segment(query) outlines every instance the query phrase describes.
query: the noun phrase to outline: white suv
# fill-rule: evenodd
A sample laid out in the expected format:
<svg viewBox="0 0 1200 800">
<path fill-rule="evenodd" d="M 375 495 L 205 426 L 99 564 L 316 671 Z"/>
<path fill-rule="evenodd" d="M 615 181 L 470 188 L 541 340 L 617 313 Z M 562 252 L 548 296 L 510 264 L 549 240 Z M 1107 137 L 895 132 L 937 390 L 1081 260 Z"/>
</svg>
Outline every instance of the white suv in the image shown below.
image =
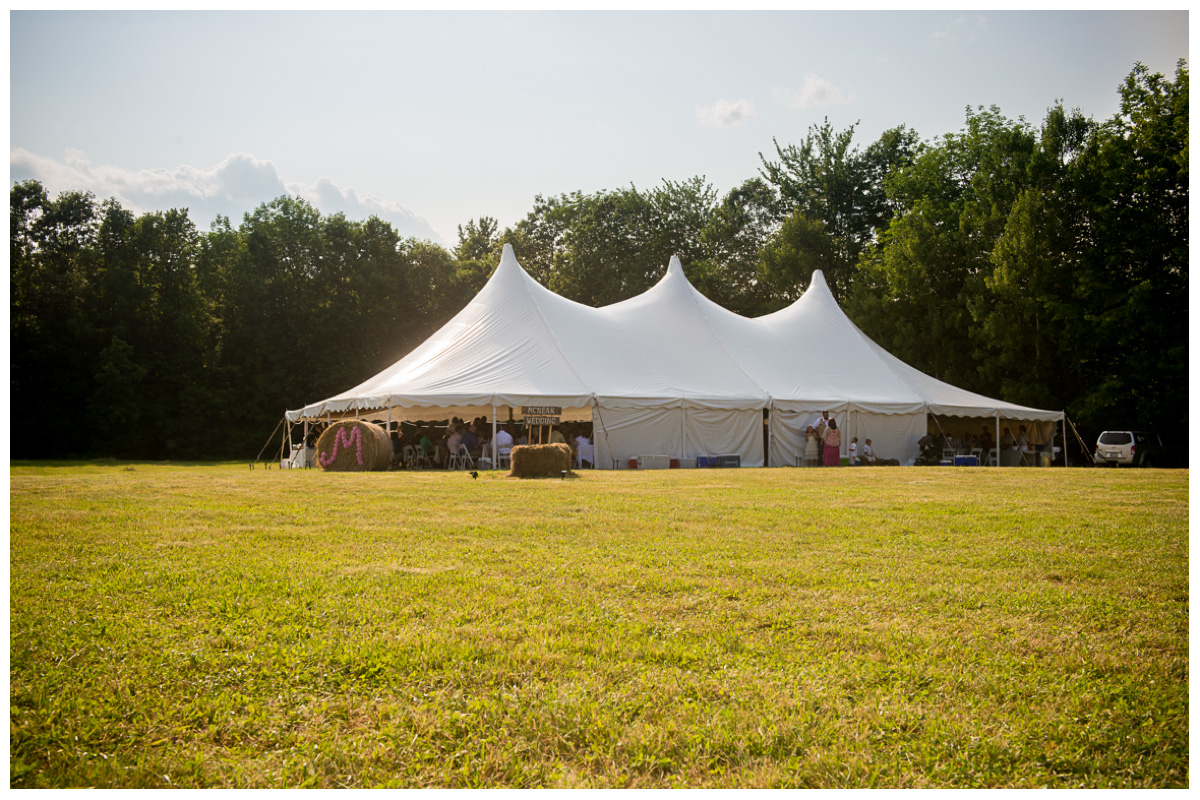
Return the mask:
<svg viewBox="0 0 1200 800">
<path fill-rule="evenodd" d="M 1099 435 L 1095 450 L 1095 461 L 1097 465 L 1127 465 L 1150 466 L 1164 449 L 1159 436 L 1155 433 L 1139 431 L 1105 431 Z"/>
</svg>

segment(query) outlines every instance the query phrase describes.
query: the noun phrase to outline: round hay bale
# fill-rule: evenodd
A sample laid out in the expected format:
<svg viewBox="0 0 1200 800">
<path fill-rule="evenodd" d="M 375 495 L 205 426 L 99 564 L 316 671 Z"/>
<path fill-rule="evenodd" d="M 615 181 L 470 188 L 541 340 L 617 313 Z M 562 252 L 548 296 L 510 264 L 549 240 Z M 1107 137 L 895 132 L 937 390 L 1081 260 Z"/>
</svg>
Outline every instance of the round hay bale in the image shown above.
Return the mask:
<svg viewBox="0 0 1200 800">
<path fill-rule="evenodd" d="M 539 477 L 560 477 L 564 471 L 571 472 L 571 451 L 568 445 L 561 443 L 542 445 L 524 445 L 514 447 L 511 452 L 511 469 L 510 476 L 522 478 Z"/>
<path fill-rule="evenodd" d="M 327 471 L 376 471 L 388 469 L 392 456 L 392 445 L 389 435 L 381 426 L 358 420 L 342 420 L 331 425 L 322 433 L 317 442 L 317 463 Z"/>
</svg>

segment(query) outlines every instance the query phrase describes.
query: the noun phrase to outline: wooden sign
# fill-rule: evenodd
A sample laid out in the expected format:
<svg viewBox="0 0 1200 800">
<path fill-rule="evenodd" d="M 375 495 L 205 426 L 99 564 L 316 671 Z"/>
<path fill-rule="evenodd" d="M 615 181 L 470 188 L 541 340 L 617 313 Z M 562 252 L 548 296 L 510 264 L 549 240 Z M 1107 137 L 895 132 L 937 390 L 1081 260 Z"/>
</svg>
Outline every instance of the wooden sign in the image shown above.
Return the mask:
<svg viewBox="0 0 1200 800">
<path fill-rule="evenodd" d="M 559 424 L 561 416 L 561 407 L 545 406 L 522 406 L 522 414 L 524 421 L 527 425 L 555 425 Z"/>
</svg>

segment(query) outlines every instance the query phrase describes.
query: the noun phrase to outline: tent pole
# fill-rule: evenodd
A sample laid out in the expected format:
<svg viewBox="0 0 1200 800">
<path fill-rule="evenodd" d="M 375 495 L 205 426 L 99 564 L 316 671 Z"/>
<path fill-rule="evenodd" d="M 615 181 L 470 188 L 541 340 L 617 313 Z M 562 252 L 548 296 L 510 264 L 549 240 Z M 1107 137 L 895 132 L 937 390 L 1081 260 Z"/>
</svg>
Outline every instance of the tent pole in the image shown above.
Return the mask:
<svg viewBox="0 0 1200 800">
<path fill-rule="evenodd" d="M 492 466 L 493 470 L 498 469 L 499 456 L 496 438 L 498 432 L 497 419 L 498 411 L 497 406 L 493 403 L 492 410 L 492 429 L 491 448 Z"/>
<path fill-rule="evenodd" d="M 289 420 L 284 427 L 283 438 L 283 442 L 281 445 L 281 460 L 290 458 L 290 440 L 291 424 Z"/>
<path fill-rule="evenodd" d="M 997 454 L 996 462 L 996 467 L 1000 466 L 1001 462 L 1000 453 L 1001 455 L 1000 440 L 1000 417 L 999 412 L 997 412 L 995 426 L 996 433 L 995 440 L 995 446 Z"/>
<path fill-rule="evenodd" d="M 1069 466 L 1067 442 L 1066 417 L 1064 412 L 1063 418 L 1061 423 L 1062 427 L 1063 442 L 1064 468 Z"/>
</svg>

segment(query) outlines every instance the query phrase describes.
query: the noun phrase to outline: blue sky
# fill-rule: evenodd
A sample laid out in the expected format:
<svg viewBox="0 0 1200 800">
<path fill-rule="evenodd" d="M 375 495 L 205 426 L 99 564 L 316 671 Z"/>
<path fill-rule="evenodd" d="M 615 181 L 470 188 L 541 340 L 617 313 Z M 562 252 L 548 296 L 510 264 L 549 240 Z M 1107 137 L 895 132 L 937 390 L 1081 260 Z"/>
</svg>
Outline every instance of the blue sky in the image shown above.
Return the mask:
<svg viewBox="0 0 1200 800">
<path fill-rule="evenodd" d="M 1138 60 L 1169 77 L 1188 52 L 1189 14 L 1183 10 L 1154 12 L 937 10 L 828 12 L 799 11 L 214 12 L 10 12 L 10 179 L 39 178 L 52 192 L 84 188 L 138 212 L 186 206 L 202 230 L 220 213 L 237 221 L 256 205 L 288 192 L 306 197 L 325 213 L 343 211 L 356 220 L 377 213 L 404 233 L 454 245 L 457 226 L 485 215 L 512 226 L 532 208 L 534 196 L 652 185 L 703 175 L 722 194 L 759 173 L 759 152 L 774 157 L 773 139 L 792 144 L 827 117 L 838 130 L 859 122 L 854 142 L 863 149 L 887 129 L 905 123 L 927 140 L 962 128 L 966 106 L 992 106 L 1037 125 L 1056 101 L 1101 121 L 1118 111 L 1117 88 Z"/>
</svg>

